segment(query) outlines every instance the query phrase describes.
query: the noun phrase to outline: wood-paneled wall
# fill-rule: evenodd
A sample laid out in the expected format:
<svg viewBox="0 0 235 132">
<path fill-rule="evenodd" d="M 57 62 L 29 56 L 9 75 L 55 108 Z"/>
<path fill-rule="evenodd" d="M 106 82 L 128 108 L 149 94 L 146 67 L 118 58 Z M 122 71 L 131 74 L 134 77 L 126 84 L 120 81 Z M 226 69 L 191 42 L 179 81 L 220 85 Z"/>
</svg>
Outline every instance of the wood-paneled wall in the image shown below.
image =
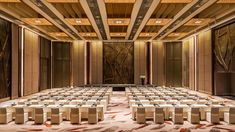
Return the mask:
<svg viewBox="0 0 235 132">
<path fill-rule="evenodd" d="M 90 83 L 93 84 L 102 84 L 103 82 L 103 45 L 102 41 L 92 41 L 90 47 Z"/>
<path fill-rule="evenodd" d="M 71 43 L 69 42 L 54 42 L 52 43 L 53 51 L 53 73 L 52 71 L 53 76 L 52 81 L 53 79 L 53 88 L 57 88 L 70 86 L 71 82 Z"/>
<path fill-rule="evenodd" d="M 153 41 L 152 44 L 152 83 L 155 85 L 162 86 L 160 85 L 165 85 L 165 72 L 164 74 L 165 68 L 165 54 L 164 50 L 165 51 L 163 42 L 155 41 Z"/>
<path fill-rule="evenodd" d="M 182 86 L 187 87 L 189 87 L 189 43 L 190 45 L 189 40 L 185 40 L 187 41 L 183 41 L 182 50 Z"/>
<path fill-rule="evenodd" d="M 202 32 L 197 35 L 198 42 L 197 49 L 198 50 L 197 59 L 198 63 L 197 68 L 197 82 L 198 90 L 202 92 L 209 93 L 207 94 L 212 94 L 212 49 L 211 44 L 212 46 L 211 37 L 211 30 L 207 30 L 209 31 Z"/>
<path fill-rule="evenodd" d="M 40 36 L 40 84 L 39 89 L 40 91 L 43 90 L 51 88 L 51 41 L 45 38 Z"/>
<path fill-rule="evenodd" d="M 86 42 L 84 41 L 74 41 L 72 47 L 72 82 L 73 86 L 76 86 L 83 85 L 87 82 L 85 80 L 86 78 L 85 73 L 86 75 L 85 64 L 85 50 Z"/>
<path fill-rule="evenodd" d="M 24 31 L 24 68 L 24 95 L 27 95 L 35 93 L 39 91 L 39 50 L 39 39 L 38 35 L 26 29 Z"/>
<path fill-rule="evenodd" d="M 11 79 L 12 77 L 11 98 L 13 99 L 18 98 L 19 94 L 19 26 L 14 24 L 12 24 L 12 37 L 13 35 L 12 40 L 12 74 Z"/>
<path fill-rule="evenodd" d="M 135 41 L 134 44 L 134 83 L 137 84 L 141 84 L 141 80 L 140 77 L 141 75 L 145 75 L 146 77 L 146 61 L 145 46 L 146 46 L 144 41 Z M 145 80 L 146 82 L 146 79 Z"/>
<path fill-rule="evenodd" d="M 189 74 L 189 80 L 188 78 L 189 82 L 189 88 L 193 90 L 196 90 L 195 79 L 195 69 L 196 71 L 195 67 L 196 69 L 195 64 L 195 51 L 196 53 L 195 49 L 195 45 L 194 41 L 195 43 L 194 39 L 196 38 L 192 37 L 188 39 L 189 47 L 189 59 L 188 57 L 189 61 L 189 68 L 188 66 L 189 70 L 188 68 Z"/>
<path fill-rule="evenodd" d="M 163 44 L 165 44 L 166 60 L 166 68 L 165 72 L 166 76 L 166 86 L 182 86 L 182 43 L 180 42 L 167 42 Z"/>
<path fill-rule="evenodd" d="M 0 99 L 2 100 L 8 99 L 10 98 L 11 86 L 11 36 L 11 23 L 5 20 L 0 18 L 0 92 Z"/>
</svg>

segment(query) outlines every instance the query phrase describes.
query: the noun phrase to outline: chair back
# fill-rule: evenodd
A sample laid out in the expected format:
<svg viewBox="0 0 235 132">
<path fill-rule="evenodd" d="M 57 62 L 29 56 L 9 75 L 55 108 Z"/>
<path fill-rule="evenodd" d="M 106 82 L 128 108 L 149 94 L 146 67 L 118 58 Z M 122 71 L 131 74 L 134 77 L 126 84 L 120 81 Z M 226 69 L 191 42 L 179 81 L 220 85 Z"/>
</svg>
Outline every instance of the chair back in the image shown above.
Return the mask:
<svg viewBox="0 0 235 132">
<path fill-rule="evenodd" d="M 24 108 L 16 108 L 15 111 L 16 109 L 16 114 L 24 114 Z"/>
<path fill-rule="evenodd" d="M 158 107 L 156 108 L 155 109 L 155 114 L 160 115 L 164 113 L 163 110 L 163 108 Z"/>
<path fill-rule="evenodd" d="M 51 114 L 59 114 L 60 112 L 59 108 L 52 108 L 51 110 Z"/>
<path fill-rule="evenodd" d="M 199 115 L 199 108 L 191 108 L 191 114 L 194 115 Z"/>
<path fill-rule="evenodd" d="M 42 108 L 35 108 L 35 114 L 43 114 L 44 113 L 44 109 Z"/>
<path fill-rule="evenodd" d="M 183 108 L 177 107 L 175 107 L 175 112 L 174 110 L 175 114 L 176 115 L 183 115 Z"/>
<path fill-rule="evenodd" d="M 89 114 L 96 114 L 97 112 L 97 108 L 93 107 L 95 108 L 91 107 L 93 108 L 89 108 L 88 111 Z"/>
<path fill-rule="evenodd" d="M 229 109 L 229 113 L 235 115 L 235 107 L 230 107 Z"/>
<path fill-rule="evenodd" d="M 219 115 L 219 108 L 217 107 L 212 107 L 211 110 L 211 115 Z"/>
<path fill-rule="evenodd" d="M 5 108 L 0 108 L 0 114 L 6 114 L 7 113 L 7 109 Z"/>
<path fill-rule="evenodd" d="M 138 107 L 137 109 L 137 113 L 140 114 L 145 114 L 145 108 L 143 107 Z"/>
<path fill-rule="evenodd" d="M 79 108 L 71 108 L 71 114 L 78 114 L 79 112 Z"/>
</svg>

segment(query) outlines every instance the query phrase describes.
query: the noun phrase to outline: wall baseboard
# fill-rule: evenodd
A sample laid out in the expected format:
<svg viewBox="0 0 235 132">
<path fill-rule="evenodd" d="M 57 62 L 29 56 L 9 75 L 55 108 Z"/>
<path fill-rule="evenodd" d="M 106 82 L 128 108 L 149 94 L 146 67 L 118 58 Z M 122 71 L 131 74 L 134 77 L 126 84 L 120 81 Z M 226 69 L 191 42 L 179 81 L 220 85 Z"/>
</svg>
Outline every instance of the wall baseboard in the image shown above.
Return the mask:
<svg viewBox="0 0 235 132">
<path fill-rule="evenodd" d="M 10 97 L 6 97 L 8 98 L 4 98 L 0 99 L 0 102 L 2 102 L 10 100 Z"/>
</svg>

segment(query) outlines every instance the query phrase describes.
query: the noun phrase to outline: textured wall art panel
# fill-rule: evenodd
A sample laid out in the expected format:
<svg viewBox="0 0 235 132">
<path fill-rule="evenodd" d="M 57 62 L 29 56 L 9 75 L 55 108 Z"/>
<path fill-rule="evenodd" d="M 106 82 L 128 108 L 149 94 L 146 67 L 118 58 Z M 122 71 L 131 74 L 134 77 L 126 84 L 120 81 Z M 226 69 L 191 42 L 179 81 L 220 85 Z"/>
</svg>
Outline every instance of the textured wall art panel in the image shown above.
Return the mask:
<svg viewBox="0 0 235 132">
<path fill-rule="evenodd" d="M 214 39 L 213 48 L 213 53 L 214 79 L 214 93 L 217 95 L 235 95 L 235 89 L 234 85 L 235 79 L 234 81 L 235 73 L 235 22 L 233 22 L 233 23 L 225 25 L 226 26 L 219 27 L 213 30 L 213 41 Z"/>
<path fill-rule="evenodd" d="M 134 82 L 134 44 L 132 43 L 104 43 L 103 48 L 103 83 L 108 84 L 133 84 Z"/>
<path fill-rule="evenodd" d="M 10 96 L 11 82 L 11 23 L 4 20 L 0 19 L 0 92 L 0 99 L 5 98 Z"/>
</svg>

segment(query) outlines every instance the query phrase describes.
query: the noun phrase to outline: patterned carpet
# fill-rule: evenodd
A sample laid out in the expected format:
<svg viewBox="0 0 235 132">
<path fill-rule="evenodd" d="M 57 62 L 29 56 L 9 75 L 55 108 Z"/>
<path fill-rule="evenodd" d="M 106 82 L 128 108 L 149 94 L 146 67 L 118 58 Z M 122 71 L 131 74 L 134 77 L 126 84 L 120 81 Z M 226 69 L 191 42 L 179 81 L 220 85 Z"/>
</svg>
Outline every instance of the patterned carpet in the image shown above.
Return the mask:
<svg viewBox="0 0 235 132">
<path fill-rule="evenodd" d="M 174 125 L 171 121 L 167 121 L 163 124 L 154 124 L 153 121 L 149 121 L 145 124 L 138 124 L 131 119 L 131 111 L 129 107 L 128 109 L 127 99 L 124 92 L 115 92 L 111 99 L 111 101 L 108 107 L 108 111 L 105 113 L 105 117 L 104 121 L 102 121 L 95 125 L 91 125 L 86 122 L 88 121 L 84 121 L 79 125 L 73 125 L 68 121 L 63 121 L 61 125 L 50 125 L 50 121 L 48 121 L 43 125 L 34 125 L 33 121 L 30 121 L 23 125 L 17 125 L 13 122 L 6 125 L 0 125 L 0 132 L 7 132 L 16 131 L 21 132 L 36 131 L 61 132 L 65 132 L 69 131 L 74 132 L 134 132 L 159 131 L 163 132 L 168 131 L 191 132 L 192 131 L 199 132 L 203 132 L 207 131 L 212 132 L 222 132 L 224 131 L 235 132 L 235 125 L 229 125 L 223 122 L 217 125 L 212 125 L 205 121 L 201 121 L 201 124 L 193 125 L 185 121 L 183 125 Z"/>
</svg>

